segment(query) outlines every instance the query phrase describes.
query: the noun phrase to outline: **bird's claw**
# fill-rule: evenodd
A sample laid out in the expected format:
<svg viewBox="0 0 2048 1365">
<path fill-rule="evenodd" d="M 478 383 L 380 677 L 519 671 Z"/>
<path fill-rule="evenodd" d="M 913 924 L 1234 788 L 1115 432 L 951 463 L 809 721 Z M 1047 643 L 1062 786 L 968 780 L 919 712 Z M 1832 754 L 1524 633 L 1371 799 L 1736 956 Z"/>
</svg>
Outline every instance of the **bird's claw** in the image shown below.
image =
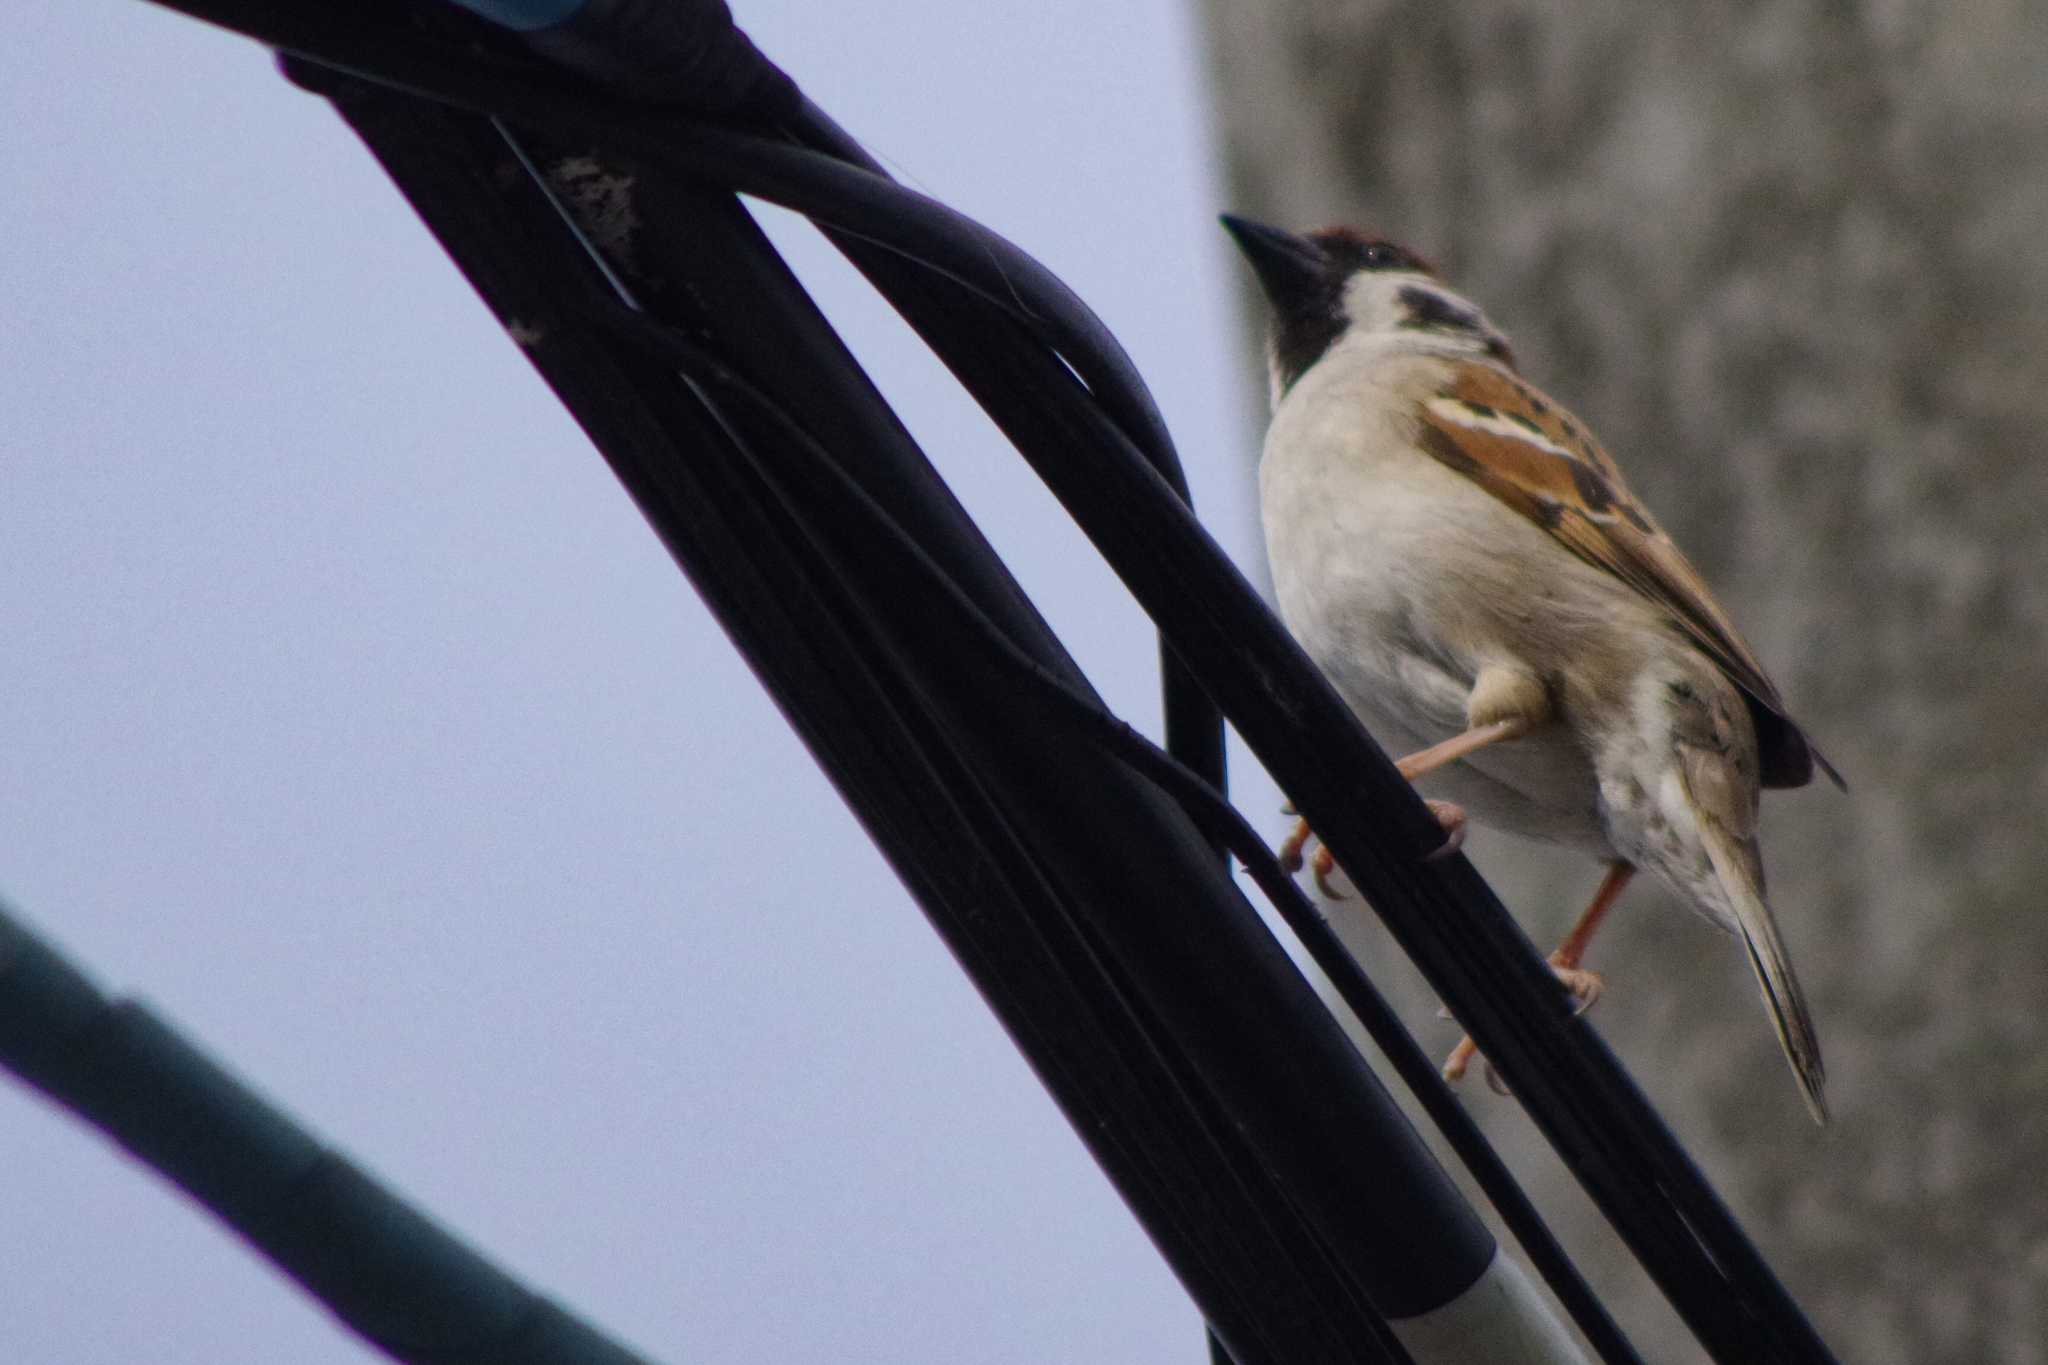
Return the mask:
<svg viewBox="0 0 2048 1365">
<path fill-rule="evenodd" d="M 1298 820 L 1294 829 L 1276 851 L 1276 859 L 1283 870 L 1290 876 L 1297 874 L 1303 867 L 1303 850 L 1311 834 L 1306 820 Z"/>
<path fill-rule="evenodd" d="M 1478 1054 L 1476 1045 L 1468 1035 L 1457 1046 L 1447 1058 L 1442 1068 L 1442 1075 L 1447 1083 L 1455 1084 L 1462 1080 L 1468 1069 L 1471 1059 Z M 1484 1062 L 1483 1075 L 1488 1088 L 1504 1097 L 1511 1097 L 1511 1093 L 1491 1062 Z"/>
<path fill-rule="evenodd" d="M 1596 1004 L 1604 990 L 1604 980 L 1599 974 L 1561 961 L 1555 952 L 1549 960 L 1550 969 L 1576 1001 L 1574 1015 L 1583 1015 Z"/>
<path fill-rule="evenodd" d="M 1312 860 L 1314 882 L 1323 895 L 1332 900 L 1342 900 L 1347 898 L 1347 893 L 1334 887 L 1329 877 L 1336 868 L 1335 859 L 1326 846 L 1321 846 L 1317 850 Z"/>
<path fill-rule="evenodd" d="M 1471 1059 L 1478 1054 L 1476 1045 L 1468 1035 L 1457 1046 L 1447 1058 L 1442 1068 L 1442 1076 L 1447 1083 L 1455 1084 L 1461 1081 L 1467 1072 Z M 1512 1093 L 1500 1077 L 1497 1070 L 1489 1060 L 1483 1065 L 1483 1076 L 1489 1089 L 1503 1097 L 1512 1097 Z"/>
<path fill-rule="evenodd" d="M 1466 811 L 1454 802 L 1426 798 L 1426 804 L 1445 832 L 1444 842 L 1423 858 L 1425 862 L 1437 862 L 1457 853 L 1465 840 L 1467 821 Z"/>
<path fill-rule="evenodd" d="M 1276 859 L 1283 871 L 1290 876 L 1298 874 L 1304 866 L 1304 850 L 1313 835 L 1306 820 L 1298 819 L 1293 829 L 1276 851 Z M 1336 889 L 1329 879 L 1336 868 L 1333 857 L 1325 847 L 1319 845 L 1308 863 L 1312 868 L 1315 885 L 1331 900 L 1345 899 L 1345 893 Z"/>
<path fill-rule="evenodd" d="M 1445 838 L 1439 846 L 1424 856 L 1424 862 L 1436 862 L 1455 854 L 1463 845 L 1467 827 L 1467 817 L 1463 808 L 1453 802 L 1430 799 L 1425 802 L 1444 831 Z M 1297 819 L 1293 829 L 1276 850 L 1276 859 L 1284 872 L 1291 876 L 1298 874 L 1305 865 L 1304 850 L 1313 836 L 1306 819 Z M 1327 847 L 1319 845 L 1308 863 L 1312 868 L 1315 885 L 1327 897 L 1334 900 L 1346 899 L 1348 893 L 1337 888 L 1330 879 L 1337 866 Z M 1291 814 L 1294 808 L 1290 803 L 1282 808 Z"/>
<path fill-rule="evenodd" d="M 1599 974 L 1560 960 L 1561 953 L 1553 953 L 1547 962 L 1553 973 L 1575 999 L 1574 1016 L 1584 1015 L 1597 1002 L 1604 990 L 1604 980 Z M 1476 1043 L 1467 1034 L 1447 1057 L 1441 1070 L 1445 1081 L 1454 1084 L 1463 1078 L 1478 1051 Z M 1489 1088 L 1504 1098 L 1512 1094 L 1493 1065 L 1488 1061 L 1483 1070 Z M 1439 1011 L 1447 1017 L 1447 1011 Z"/>
</svg>

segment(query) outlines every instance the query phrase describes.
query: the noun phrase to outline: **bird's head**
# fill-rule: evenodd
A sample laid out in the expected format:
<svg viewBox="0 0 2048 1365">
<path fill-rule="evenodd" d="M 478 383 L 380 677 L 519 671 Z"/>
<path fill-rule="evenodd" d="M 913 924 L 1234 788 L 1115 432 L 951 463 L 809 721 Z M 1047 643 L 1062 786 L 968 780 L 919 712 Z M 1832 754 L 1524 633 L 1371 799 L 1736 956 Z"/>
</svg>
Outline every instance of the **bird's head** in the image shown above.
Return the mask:
<svg viewBox="0 0 2048 1365">
<path fill-rule="evenodd" d="M 1444 282 L 1426 260 L 1400 245 L 1340 226 L 1299 235 L 1228 214 L 1220 219 L 1247 258 L 1275 312 L 1267 347 L 1275 400 L 1340 340 L 1355 335 L 1405 336 L 1450 353 L 1486 356 L 1511 367 L 1513 362 L 1508 342 L 1478 307 Z"/>
</svg>

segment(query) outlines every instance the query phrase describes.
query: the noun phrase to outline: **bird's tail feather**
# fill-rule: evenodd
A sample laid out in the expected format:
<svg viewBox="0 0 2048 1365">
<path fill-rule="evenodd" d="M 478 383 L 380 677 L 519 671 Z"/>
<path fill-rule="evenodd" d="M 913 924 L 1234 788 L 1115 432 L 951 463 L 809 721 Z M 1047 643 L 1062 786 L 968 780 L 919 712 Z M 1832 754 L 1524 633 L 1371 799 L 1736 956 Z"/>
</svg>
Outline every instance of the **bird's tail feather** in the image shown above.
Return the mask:
<svg viewBox="0 0 2048 1365">
<path fill-rule="evenodd" d="M 1814 1121 L 1824 1126 L 1830 1119 L 1824 1092 L 1825 1073 L 1818 1036 L 1775 919 L 1763 897 L 1761 870 L 1752 850 L 1744 848 L 1710 821 L 1703 821 L 1706 847 L 1718 879 L 1725 890 L 1780 1041 Z"/>
</svg>

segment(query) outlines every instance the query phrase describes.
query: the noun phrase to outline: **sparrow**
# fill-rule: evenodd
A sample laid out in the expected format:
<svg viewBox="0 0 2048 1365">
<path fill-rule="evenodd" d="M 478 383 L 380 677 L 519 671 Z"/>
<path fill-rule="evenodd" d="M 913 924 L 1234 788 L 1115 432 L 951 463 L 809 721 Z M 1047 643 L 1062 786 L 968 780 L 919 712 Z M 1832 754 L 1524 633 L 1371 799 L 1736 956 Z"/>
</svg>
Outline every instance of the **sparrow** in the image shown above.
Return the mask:
<svg viewBox="0 0 2048 1365">
<path fill-rule="evenodd" d="M 1600 979 L 1580 966 L 1596 927 L 1639 868 L 1744 945 L 1783 1050 L 1815 1121 L 1827 1122 L 1822 1054 L 1806 1001 L 1767 899 L 1757 830 L 1760 789 L 1805 786 L 1818 766 L 1839 786 L 1842 779 L 1800 727 L 1728 615 L 1581 421 L 1520 375 L 1509 342 L 1480 309 L 1407 248 L 1342 227 L 1298 235 L 1226 214 L 1224 219 L 1273 309 L 1267 347 L 1272 414 L 1259 469 L 1261 515 L 1278 611 L 1289 630 L 1426 798 L 1456 847 L 1466 820 L 1584 851 L 1608 864 L 1599 890 L 1550 963 L 1584 1008 L 1599 994 Z M 1280 851 L 1293 870 L 1309 833 L 1304 821 Z M 1474 1053 L 1468 1038 L 1444 1067 L 1455 1081 Z M 1318 880 L 1330 869 L 1327 850 L 1317 852 Z"/>
</svg>

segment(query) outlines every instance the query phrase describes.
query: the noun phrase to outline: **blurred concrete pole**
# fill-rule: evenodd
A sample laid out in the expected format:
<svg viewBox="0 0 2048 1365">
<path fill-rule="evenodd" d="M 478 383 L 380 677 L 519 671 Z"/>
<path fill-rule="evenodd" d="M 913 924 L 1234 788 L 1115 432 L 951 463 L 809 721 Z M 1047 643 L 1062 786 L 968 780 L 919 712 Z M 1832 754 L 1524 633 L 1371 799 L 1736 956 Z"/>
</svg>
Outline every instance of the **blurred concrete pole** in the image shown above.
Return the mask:
<svg viewBox="0 0 2048 1365">
<path fill-rule="evenodd" d="M 1630 893 L 1595 962 L 1610 984 L 1597 1018 L 1845 1358 L 2048 1362 L 2048 1234 L 2033 1168 L 2048 1144 L 2048 1010 L 2043 1010 L 2048 775 L 2048 228 L 2048 29 L 2030 7 L 1975 0 L 1944 6 L 1441 5 L 1421 0 L 1204 0 L 1234 210 L 1285 225 L 1352 221 L 1413 243 L 1482 302 L 1514 338 L 1526 372 L 1588 418 L 1736 616 L 1797 708 L 1852 781 L 1846 800 L 1821 788 L 1770 797 L 1763 816 L 1774 898 L 1820 1019 L 1838 1120 L 1825 1134 L 1805 1122 L 1735 948 L 1648 887 Z M 1469 845 L 1539 940 L 1557 934 L 1590 890 L 1598 870 L 1480 831 Z M 1638 1278 L 1609 1273 L 1622 1323 L 1652 1359 L 1699 1358 Z M 1567 1198 L 1548 1201 L 1589 1271 L 1616 1262 L 1609 1238 Z M 1474 1085 L 1467 1096 L 1512 1150 L 1526 1131 L 1508 1104 Z M 1245 383 L 1260 384 L 1247 285 Z"/>
</svg>

